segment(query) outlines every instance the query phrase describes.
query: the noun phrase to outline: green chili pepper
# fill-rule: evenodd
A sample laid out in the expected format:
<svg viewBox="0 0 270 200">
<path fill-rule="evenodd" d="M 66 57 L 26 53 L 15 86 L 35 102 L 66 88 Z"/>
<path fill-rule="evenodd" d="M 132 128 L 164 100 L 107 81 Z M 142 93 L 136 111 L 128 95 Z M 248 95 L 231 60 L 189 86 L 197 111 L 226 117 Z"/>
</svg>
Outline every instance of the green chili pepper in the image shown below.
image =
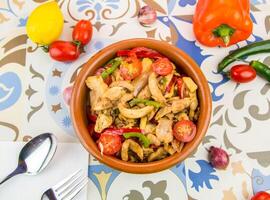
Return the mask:
<svg viewBox="0 0 270 200">
<path fill-rule="evenodd" d="M 218 72 L 220 72 L 224 70 L 227 66 L 233 62 L 243 58 L 244 57 L 261 53 L 265 53 L 270 52 L 270 40 L 267 40 L 263 41 L 257 42 L 238 49 L 234 51 L 227 56 L 219 63 L 218 68 Z"/>
<path fill-rule="evenodd" d="M 268 81 L 270 82 L 270 67 L 266 65 L 265 64 L 258 61 L 251 61 L 250 66 L 251 66 L 255 69 L 257 73 Z"/>
<path fill-rule="evenodd" d="M 148 106 L 152 106 L 156 108 L 160 108 L 161 107 L 161 103 L 154 101 L 144 99 L 134 98 L 134 99 L 129 102 L 129 103 L 131 107 L 133 106 L 141 103 L 146 105 Z"/>
<path fill-rule="evenodd" d="M 142 143 L 145 148 L 149 147 L 150 143 L 150 141 L 144 134 L 136 132 L 130 132 L 128 133 L 124 133 L 123 135 L 125 139 L 126 137 L 126 139 L 134 137 L 139 139 L 140 143 L 141 141 Z"/>
<path fill-rule="evenodd" d="M 120 58 L 116 58 L 114 59 L 109 61 L 106 65 L 107 66 L 111 65 L 110 66 L 110 67 L 105 70 L 101 73 L 101 77 L 104 79 L 105 79 L 117 69 L 121 63 L 121 59 Z"/>
</svg>

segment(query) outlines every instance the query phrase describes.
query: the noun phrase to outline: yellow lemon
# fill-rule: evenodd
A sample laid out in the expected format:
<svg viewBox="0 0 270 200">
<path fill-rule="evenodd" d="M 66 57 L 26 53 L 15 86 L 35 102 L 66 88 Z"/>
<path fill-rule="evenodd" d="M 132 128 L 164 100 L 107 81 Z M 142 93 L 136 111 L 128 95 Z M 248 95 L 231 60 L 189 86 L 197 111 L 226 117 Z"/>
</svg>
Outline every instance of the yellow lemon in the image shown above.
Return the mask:
<svg viewBox="0 0 270 200">
<path fill-rule="evenodd" d="M 63 15 L 58 5 L 55 1 L 51 1 L 43 4 L 34 9 L 32 13 L 30 15 L 27 22 L 26 29 L 28 37 L 34 42 L 43 45 L 47 45 L 58 39 L 62 32 L 64 20 Z"/>
</svg>

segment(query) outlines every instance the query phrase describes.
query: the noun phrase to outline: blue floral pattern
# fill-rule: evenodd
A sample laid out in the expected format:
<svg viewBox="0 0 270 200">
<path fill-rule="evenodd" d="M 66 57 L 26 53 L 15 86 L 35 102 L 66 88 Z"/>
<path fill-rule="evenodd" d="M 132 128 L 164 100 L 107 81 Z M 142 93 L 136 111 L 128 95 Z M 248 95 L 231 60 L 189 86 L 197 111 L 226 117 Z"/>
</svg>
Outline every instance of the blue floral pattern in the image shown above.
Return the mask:
<svg viewBox="0 0 270 200">
<path fill-rule="evenodd" d="M 192 188 L 194 187 L 196 191 L 200 191 L 200 189 L 204 188 L 204 184 L 208 189 L 213 189 L 213 188 L 210 182 L 211 180 L 215 180 L 217 181 L 219 180 L 218 176 L 214 175 L 214 174 L 216 171 L 207 161 L 203 160 L 197 160 L 196 162 L 199 166 L 200 167 L 200 171 L 198 172 L 194 172 L 190 170 L 188 172 L 188 176 L 189 178 L 192 182 Z"/>
<path fill-rule="evenodd" d="M 16 74 L 12 72 L 8 72 L 1 75 L 0 76 L 0 111 L 8 108 L 15 104 L 18 100 L 21 95 L 22 85 L 21 86 L 21 81 L 17 74 Z"/>
</svg>

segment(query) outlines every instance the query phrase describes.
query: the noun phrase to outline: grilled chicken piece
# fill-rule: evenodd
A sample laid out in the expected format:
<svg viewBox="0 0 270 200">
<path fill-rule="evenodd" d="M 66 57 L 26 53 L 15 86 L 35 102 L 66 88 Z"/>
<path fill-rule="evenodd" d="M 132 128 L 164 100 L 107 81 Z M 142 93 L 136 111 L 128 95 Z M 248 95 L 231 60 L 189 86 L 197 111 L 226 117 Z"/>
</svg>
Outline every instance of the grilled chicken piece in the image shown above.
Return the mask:
<svg viewBox="0 0 270 200">
<path fill-rule="evenodd" d="M 96 131 L 94 132 L 100 133 L 105 129 L 112 125 L 113 121 L 113 120 L 112 116 L 108 115 L 107 115 L 100 113 L 97 118 L 94 129 Z"/>
<path fill-rule="evenodd" d="M 116 82 L 112 82 L 110 85 L 110 87 L 120 87 L 125 88 L 131 92 L 134 91 L 134 86 L 130 83 L 127 81 L 114 81 Z"/>
<path fill-rule="evenodd" d="M 167 153 L 163 147 L 159 147 L 156 151 L 151 154 L 150 155 L 148 158 L 148 162 L 150 162 L 162 159 L 162 158 L 166 157 Z"/>
<path fill-rule="evenodd" d="M 127 139 L 127 141 L 126 139 L 122 145 L 121 152 L 121 158 L 123 161 L 127 161 L 129 160 L 129 156 L 128 154 L 129 150 L 130 150 L 137 154 L 137 156 L 141 159 L 139 160 L 143 160 L 143 150 L 142 148 L 138 143 L 131 139 Z"/>
<path fill-rule="evenodd" d="M 185 99 L 173 100 L 172 103 L 172 111 L 173 113 L 177 113 L 182 111 L 190 106 L 191 102 L 191 99 L 189 98 L 183 98 Z"/>
<path fill-rule="evenodd" d="M 134 80 L 133 80 L 132 84 L 134 85 L 134 96 L 137 96 L 143 88 L 147 85 L 149 76 L 150 74 L 150 72 L 147 72 L 143 73 L 138 77 Z"/>
<path fill-rule="evenodd" d="M 153 99 L 159 102 L 164 103 L 165 103 L 166 100 L 158 86 L 158 83 L 155 72 L 152 72 L 149 77 L 148 81 L 148 85 Z"/>
<path fill-rule="evenodd" d="M 156 147 L 160 146 L 161 143 L 160 142 L 158 138 L 153 134 L 147 134 L 147 136 L 146 136 L 150 141 L 150 143 L 155 145 Z"/>
<path fill-rule="evenodd" d="M 134 119 L 141 118 L 145 116 L 150 113 L 150 112 L 154 110 L 154 107 L 152 106 L 148 106 L 138 109 L 136 109 L 126 108 L 124 104 L 120 103 L 118 104 L 118 108 L 120 112 L 124 117 Z"/>
<path fill-rule="evenodd" d="M 173 132 L 172 127 L 173 121 L 168 119 L 163 118 L 161 119 L 160 119 L 158 124 L 156 128 L 156 135 L 157 137 L 160 142 L 168 143 L 172 141 L 173 139 Z"/>
<path fill-rule="evenodd" d="M 171 155 L 173 155 L 176 151 L 172 146 L 168 144 L 164 144 L 164 150 L 167 152 Z"/>
<path fill-rule="evenodd" d="M 178 152 L 178 153 L 181 152 L 184 146 L 184 143 L 179 141 L 175 139 L 172 141 L 172 146 L 174 150 Z"/>
<path fill-rule="evenodd" d="M 101 110 L 106 109 L 109 107 L 111 107 L 111 105 L 108 101 L 104 100 L 104 102 L 101 102 L 101 99 L 103 95 L 108 88 L 107 84 L 105 84 L 101 76 L 90 76 L 86 79 L 86 83 L 87 87 L 91 89 L 90 93 L 90 97 L 91 109 L 94 110 Z"/>
<path fill-rule="evenodd" d="M 125 93 L 124 89 L 121 87 L 114 87 L 107 89 L 105 93 L 103 94 L 102 98 L 107 98 L 113 101 L 116 101 L 120 99 Z"/>
<path fill-rule="evenodd" d="M 155 117 L 155 121 L 156 119 L 157 121 L 166 115 L 172 112 L 172 107 L 168 106 L 166 106 L 162 108 L 156 113 Z"/>
<path fill-rule="evenodd" d="M 150 99 L 151 98 L 151 94 L 148 86 L 147 84 L 141 91 L 138 95 L 138 98 L 141 99 Z"/>
</svg>

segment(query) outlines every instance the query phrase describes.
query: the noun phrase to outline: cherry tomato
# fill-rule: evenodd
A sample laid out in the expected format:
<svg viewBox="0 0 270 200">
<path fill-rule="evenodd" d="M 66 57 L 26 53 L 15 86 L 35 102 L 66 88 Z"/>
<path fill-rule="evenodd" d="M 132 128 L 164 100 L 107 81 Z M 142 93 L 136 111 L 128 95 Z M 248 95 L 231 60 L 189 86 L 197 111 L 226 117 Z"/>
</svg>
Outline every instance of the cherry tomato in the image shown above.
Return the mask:
<svg viewBox="0 0 270 200">
<path fill-rule="evenodd" d="M 84 45 L 88 44 L 92 37 L 92 33 L 93 31 L 91 22 L 87 20 L 80 20 L 75 26 L 73 30 L 72 36 L 73 40 L 79 42 L 83 45 Z"/>
<path fill-rule="evenodd" d="M 178 122 L 174 125 L 173 132 L 174 136 L 178 141 L 183 142 L 190 142 L 195 137 L 196 133 L 196 126 L 192 121 L 188 120 L 183 120 Z"/>
<path fill-rule="evenodd" d="M 122 145 L 121 141 L 121 137 L 120 136 L 116 134 L 106 133 L 102 133 L 98 141 L 98 146 L 101 152 L 106 155 L 114 155 L 116 153 L 120 150 Z"/>
<path fill-rule="evenodd" d="M 232 67 L 230 73 L 230 78 L 234 81 L 238 83 L 246 83 L 251 81 L 255 79 L 256 77 L 256 72 L 254 68 L 248 65 L 235 65 L 237 66 Z"/>
<path fill-rule="evenodd" d="M 110 85 L 112 82 L 112 78 L 113 77 L 109 76 L 105 79 L 104 78 L 104 82 L 108 85 Z M 95 74 L 97 75 L 101 75 L 102 73 L 105 69 L 106 68 L 99 68 L 96 72 Z"/>
<path fill-rule="evenodd" d="M 135 78 L 141 74 L 142 70 L 142 64 L 140 60 L 134 55 L 131 56 L 126 58 L 122 63 L 120 67 L 120 75 L 126 80 L 131 80 Z"/>
<path fill-rule="evenodd" d="M 270 194 L 266 192 L 262 191 L 260 192 L 259 192 L 254 196 L 250 199 L 252 200 L 270 200 Z"/>
<path fill-rule="evenodd" d="M 171 73 L 173 69 L 173 66 L 170 61 L 166 58 L 161 58 L 157 60 L 152 64 L 153 71 L 162 76 L 165 76 Z"/>
<path fill-rule="evenodd" d="M 79 57 L 80 53 L 80 51 L 74 43 L 65 41 L 54 41 L 49 47 L 49 53 L 52 58 L 58 61 L 65 62 L 73 61 L 77 59 Z"/>
</svg>

